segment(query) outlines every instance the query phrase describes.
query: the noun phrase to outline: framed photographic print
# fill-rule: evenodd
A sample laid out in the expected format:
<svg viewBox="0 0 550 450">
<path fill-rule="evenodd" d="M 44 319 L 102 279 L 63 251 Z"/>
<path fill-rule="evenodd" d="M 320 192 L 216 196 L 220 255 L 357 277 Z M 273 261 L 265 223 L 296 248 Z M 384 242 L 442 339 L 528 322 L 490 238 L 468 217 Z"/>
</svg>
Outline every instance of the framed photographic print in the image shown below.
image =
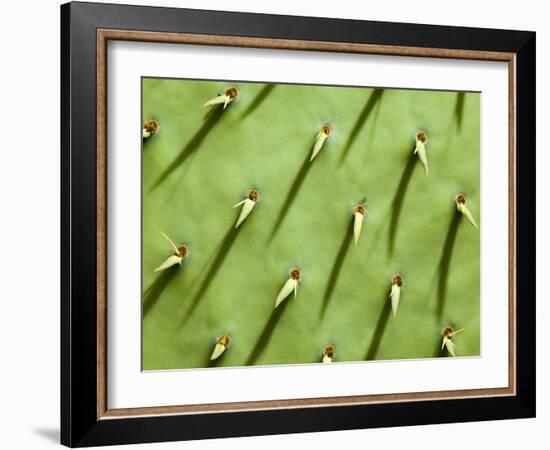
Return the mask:
<svg viewBox="0 0 550 450">
<path fill-rule="evenodd" d="M 62 380 L 62 443 L 71 447 L 528 417 L 535 415 L 535 182 L 535 32 L 512 31 L 71 2 L 62 6 Z"/>
</svg>

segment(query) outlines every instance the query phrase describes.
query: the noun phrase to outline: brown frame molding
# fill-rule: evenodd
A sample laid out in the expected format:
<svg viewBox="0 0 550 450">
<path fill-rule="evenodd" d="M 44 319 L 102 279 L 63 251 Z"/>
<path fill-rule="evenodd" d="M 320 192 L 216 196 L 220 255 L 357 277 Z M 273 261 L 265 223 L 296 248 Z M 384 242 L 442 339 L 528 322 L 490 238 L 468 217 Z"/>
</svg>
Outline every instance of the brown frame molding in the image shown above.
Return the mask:
<svg viewBox="0 0 550 450">
<path fill-rule="evenodd" d="M 255 38 L 214 35 L 186 34 L 106 29 L 97 29 L 97 215 L 97 420 L 137 416 L 209 413 L 332 406 L 470 398 L 509 396 L 516 395 L 516 198 L 516 53 L 398 46 Z M 509 251 L 509 386 L 505 388 L 460 390 L 375 395 L 316 398 L 171 406 L 115 409 L 109 409 L 107 403 L 107 237 L 107 110 L 107 44 L 109 40 L 243 47 L 388 55 L 402 56 L 482 60 L 507 62 L 509 75 L 509 224 L 508 246 Z"/>
</svg>

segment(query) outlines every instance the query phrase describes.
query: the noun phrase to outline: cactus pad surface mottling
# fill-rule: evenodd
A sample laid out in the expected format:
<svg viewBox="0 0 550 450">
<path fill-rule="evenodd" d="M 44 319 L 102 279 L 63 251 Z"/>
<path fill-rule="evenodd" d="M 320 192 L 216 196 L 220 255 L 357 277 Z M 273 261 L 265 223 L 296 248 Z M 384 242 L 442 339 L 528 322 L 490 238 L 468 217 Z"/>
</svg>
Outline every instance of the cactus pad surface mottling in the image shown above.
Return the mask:
<svg viewBox="0 0 550 450">
<path fill-rule="evenodd" d="M 256 365 L 320 363 L 325 344 L 336 345 L 335 362 L 440 357 L 441 330 L 447 325 L 466 329 L 456 337 L 457 356 L 475 356 L 480 354 L 480 233 L 456 212 L 455 195 L 463 191 L 468 197 L 468 206 L 480 227 L 480 94 L 409 90 L 181 80 L 144 78 L 142 120 L 157 119 L 161 129 L 143 143 L 143 370 Z M 187 244 L 191 255 L 180 265 L 159 273 L 152 272 L 172 251 L 158 230 L 165 232 L 177 245 Z M 275 299 L 293 266 L 302 269 L 297 298 L 290 296 L 275 310 Z M 203 103 L 231 86 L 239 86 L 241 96 L 222 112 L 222 107 L 202 108 Z M 235 231 L 239 208 L 232 209 L 254 187 L 261 197 L 246 221 Z M 392 275 L 400 272 L 404 278 L 397 317 L 390 316 L 390 294 Z M 417 131 L 427 132 L 428 177 L 413 152 Z M 357 247 L 353 245 L 353 207 L 364 200 L 367 212 Z M 332 125 L 332 133 L 313 163 L 308 163 L 315 137 L 324 123 Z M 216 361 L 209 361 L 216 339 L 225 333 L 231 335 L 231 346 Z"/>
</svg>

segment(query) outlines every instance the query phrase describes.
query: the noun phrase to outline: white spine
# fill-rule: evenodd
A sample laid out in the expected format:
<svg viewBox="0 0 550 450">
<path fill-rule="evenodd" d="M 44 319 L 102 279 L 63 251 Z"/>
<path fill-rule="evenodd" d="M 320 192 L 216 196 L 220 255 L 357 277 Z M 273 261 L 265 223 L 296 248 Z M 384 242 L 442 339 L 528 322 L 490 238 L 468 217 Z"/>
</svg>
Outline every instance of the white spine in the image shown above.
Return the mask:
<svg viewBox="0 0 550 450">
<path fill-rule="evenodd" d="M 217 343 L 210 358 L 210 360 L 214 360 L 220 357 L 226 349 L 227 348 L 223 345 L 219 343 Z"/>
<path fill-rule="evenodd" d="M 175 243 L 164 233 L 161 231 L 159 231 L 162 236 L 168 241 L 174 250 L 175 253 L 178 254 L 179 254 L 179 250 Z"/>
<path fill-rule="evenodd" d="M 277 297 L 275 307 L 276 307 L 284 300 L 294 291 L 296 297 L 297 289 L 297 280 L 295 280 L 291 278 L 289 278 L 285 283 L 283 287 L 279 293 Z"/>
<path fill-rule="evenodd" d="M 471 213 L 467 207 L 463 204 L 459 203 L 457 207 L 458 211 L 462 213 L 470 223 L 475 229 L 478 229 L 477 223 L 475 221 Z"/>
<path fill-rule="evenodd" d="M 390 292 L 391 301 L 392 313 L 394 317 L 396 316 L 400 298 L 400 292 L 401 288 L 396 284 L 392 284 L 391 293 Z"/>
<path fill-rule="evenodd" d="M 242 208 L 240 214 L 236 223 L 235 228 L 238 228 L 242 223 L 250 214 L 255 206 L 256 202 L 252 200 L 247 198 L 235 206 L 235 207 L 240 205 L 241 204 L 242 204 Z"/>
<path fill-rule="evenodd" d="M 354 241 L 356 247 L 357 245 L 361 231 L 364 218 L 364 215 L 358 212 L 355 213 L 354 224 Z"/>
<path fill-rule="evenodd" d="M 207 101 L 203 106 L 203 107 L 212 106 L 220 104 L 224 104 L 224 110 L 229 97 L 226 95 L 219 95 Z"/>
<path fill-rule="evenodd" d="M 181 265 L 182 261 L 182 257 L 175 255 L 170 255 L 161 265 L 154 269 L 154 272 L 159 272 L 164 270 L 174 265 L 179 264 Z"/>
<path fill-rule="evenodd" d="M 417 153 L 420 161 L 424 169 L 427 176 L 429 173 L 428 162 L 427 158 L 426 149 L 424 143 L 420 141 L 417 141 L 417 144 L 414 153 Z"/>
<path fill-rule="evenodd" d="M 444 344 L 448 351 L 451 356 L 455 357 L 456 353 L 456 347 L 452 340 L 448 338 L 444 338 Z"/>
<path fill-rule="evenodd" d="M 316 157 L 322 148 L 325 142 L 328 137 L 328 135 L 321 131 L 320 130 L 316 137 L 314 145 L 310 159 L 310 163 Z"/>
</svg>

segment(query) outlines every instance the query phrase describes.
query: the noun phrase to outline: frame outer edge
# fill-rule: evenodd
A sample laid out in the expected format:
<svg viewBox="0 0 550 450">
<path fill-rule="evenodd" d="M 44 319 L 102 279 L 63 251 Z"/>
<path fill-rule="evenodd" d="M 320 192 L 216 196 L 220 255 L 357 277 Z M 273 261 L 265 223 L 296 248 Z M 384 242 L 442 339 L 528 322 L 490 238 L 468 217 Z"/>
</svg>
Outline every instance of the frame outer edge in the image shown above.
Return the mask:
<svg viewBox="0 0 550 450">
<path fill-rule="evenodd" d="M 61 213 L 60 258 L 61 267 L 60 274 L 61 306 L 60 327 L 61 352 L 60 363 L 60 443 L 64 445 L 70 445 L 71 439 L 71 397 L 70 380 L 71 376 L 70 363 L 70 246 L 70 133 L 71 126 L 70 118 L 70 4 L 63 4 L 60 8 L 60 24 L 61 28 L 60 39 L 60 113 L 61 117 L 60 124 L 60 141 L 61 145 L 60 158 L 60 171 L 61 175 L 60 190 Z"/>
<path fill-rule="evenodd" d="M 99 310 L 91 308 L 90 299 L 96 300 L 97 263 L 95 251 L 84 262 L 73 259 L 73 244 L 86 251 L 96 250 L 96 220 L 90 223 L 91 209 L 95 214 L 98 197 L 97 183 L 91 193 L 91 181 L 97 181 L 96 152 L 87 153 L 96 141 L 96 130 L 89 131 L 91 123 L 96 123 L 95 109 L 96 77 L 87 73 L 96 62 L 95 51 L 92 63 L 90 53 L 96 49 L 96 28 L 114 28 L 139 24 L 143 30 L 149 26 L 161 33 L 166 25 L 155 25 L 155 21 L 170 14 L 171 9 L 83 3 L 74 3 L 61 6 L 61 145 L 61 273 L 61 326 L 62 346 L 61 369 L 61 442 L 70 446 L 83 446 L 222 437 L 304 432 L 451 422 L 473 421 L 535 416 L 535 372 L 534 333 L 535 305 L 528 299 L 534 299 L 535 277 L 532 258 L 535 240 L 534 231 L 534 168 L 535 34 L 526 32 L 458 28 L 464 33 L 462 45 L 472 49 L 480 46 L 471 40 L 486 31 L 489 41 L 481 44 L 488 48 L 517 53 L 517 134 L 516 138 L 517 174 L 524 181 L 517 189 L 524 206 L 517 210 L 518 275 L 517 294 L 521 292 L 523 301 L 518 303 L 518 318 L 526 322 L 518 325 L 518 354 L 524 357 L 517 362 L 518 393 L 516 397 L 493 398 L 491 402 L 471 400 L 449 400 L 444 403 L 452 409 L 434 418 L 434 402 L 398 403 L 393 406 L 363 405 L 327 408 L 314 408 L 277 411 L 270 410 L 224 414 L 186 416 L 184 428 L 182 416 L 135 417 L 127 419 L 97 420 L 97 366 L 90 374 L 91 354 L 96 358 L 100 338 L 92 328 L 90 314 L 95 313 L 93 322 L 95 326 Z M 175 27 L 211 30 L 214 25 L 209 19 L 209 14 L 218 20 L 229 15 L 238 19 L 236 24 L 225 26 L 234 32 L 246 20 L 258 17 L 258 21 L 246 34 L 251 37 L 260 35 L 259 24 L 269 23 L 269 32 L 279 35 L 285 31 L 274 31 L 273 25 L 282 21 L 308 23 L 307 35 L 316 33 L 314 24 L 322 22 L 334 27 L 355 21 L 248 14 L 182 10 L 177 17 L 198 19 L 198 25 L 180 22 Z M 402 29 L 396 35 L 397 41 L 423 25 L 393 24 Z M 449 32 L 456 28 L 432 26 L 430 34 Z M 382 29 L 392 24 L 367 22 L 375 28 Z M 152 22 L 143 14 L 152 10 L 156 19 Z M 497 37 L 507 38 L 505 44 L 497 44 Z M 371 39 L 368 33 L 359 37 L 363 41 Z M 219 429 L 208 428 L 218 420 Z M 95 98 L 91 105 L 86 104 L 93 94 Z M 386 31 L 378 39 L 385 41 Z M 172 18 L 169 26 L 175 26 Z M 93 393 L 87 390 L 93 385 Z M 415 413 L 412 417 L 404 412 Z M 89 274 L 95 268 L 93 276 Z"/>
<path fill-rule="evenodd" d="M 61 415 L 61 443 L 70 447 L 83 446 L 86 437 L 97 428 L 97 329 L 96 325 L 97 309 L 97 223 L 96 124 L 96 53 L 95 28 L 98 19 L 89 13 L 91 4 L 69 3 L 61 6 L 62 72 L 62 151 L 61 171 L 62 175 L 62 247 L 61 332 L 62 336 L 61 379 L 62 410 Z"/>
<path fill-rule="evenodd" d="M 521 199 L 516 209 L 517 225 L 517 239 L 516 262 L 517 280 L 516 291 L 518 296 L 516 325 L 518 330 L 517 335 L 517 376 L 518 396 L 526 409 L 526 417 L 536 417 L 536 256 L 536 223 L 535 219 L 536 203 L 536 47 L 536 33 L 530 33 L 530 37 L 517 53 L 516 76 L 516 100 L 517 104 L 516 127 L 516 159 L 517 197 Z"/>
</svg>

